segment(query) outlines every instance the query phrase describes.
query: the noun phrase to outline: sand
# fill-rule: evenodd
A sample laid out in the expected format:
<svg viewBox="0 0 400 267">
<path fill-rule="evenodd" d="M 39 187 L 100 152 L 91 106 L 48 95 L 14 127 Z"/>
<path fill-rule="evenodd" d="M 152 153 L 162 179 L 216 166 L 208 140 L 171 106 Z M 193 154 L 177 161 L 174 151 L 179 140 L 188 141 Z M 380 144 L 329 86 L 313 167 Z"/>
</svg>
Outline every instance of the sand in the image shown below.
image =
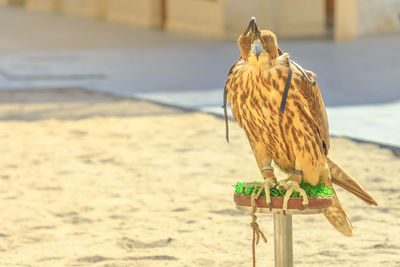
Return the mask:
<svg viewBox="0 0 400 267">
<path fill-rule="evenodd" d="M 14 95 L 6 95 L 10 100 L 0 104 L 0 198 L 2 203 L 0 211 L 0 266 L 251 266 L 251 242 L 250 215 L 235 210 L 232 199 L 233 189 L 231 185 L 238 181 L 259 177 L 253 155 L 241 129 L 231 122 L 231 144 L 224 141 L 224 124 L 222 119 L 199 113 L 188 113 L 143 102 L 102 96 L 95 101 L 83 98 L 63 101 L 53 96 L 44 101 L 45 91 L 39 101 L 25 102 Z M 355 227 L 355 235 L 350 238 L 342 236 L 321 215 L 297 216 L 293 217 L 294 239 L 294 261 L 296 266 L 400 266 L 400 160 L 389 150 L 370 144 L 360 144 L 345 139 L 333 138 L 330 156 L 357 179 L 378 201 L 380 207 L 369 207 L 351 194 L 338 190 L 339 197 Z M 273 266 L 273 236 L 271 215 L 259 215 L 259 223 L 270 242 L 257 246 L 257 266 Z"/>
</svg>

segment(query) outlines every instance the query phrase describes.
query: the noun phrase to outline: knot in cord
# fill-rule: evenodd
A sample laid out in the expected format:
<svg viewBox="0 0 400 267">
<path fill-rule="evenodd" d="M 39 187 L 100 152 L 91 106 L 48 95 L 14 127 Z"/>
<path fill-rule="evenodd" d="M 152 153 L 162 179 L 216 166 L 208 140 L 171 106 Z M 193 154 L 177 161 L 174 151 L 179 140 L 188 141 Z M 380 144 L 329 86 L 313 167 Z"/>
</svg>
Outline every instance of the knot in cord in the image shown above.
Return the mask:
<svg viewBox="0 0 400 267">
<path fill-rule="evenodd" d="M 265 236 L 259 227 L 258 223 L 255 222 L 255 219 L 253 219 L 253 220 L 250 224 L 250 225 L 255 233 L 256 237 L 256 244 L 258 244 L 259 243 L 260 237 L 261 236 L 264 242 L 267 243 L 267 240 Z"/>
</svg>

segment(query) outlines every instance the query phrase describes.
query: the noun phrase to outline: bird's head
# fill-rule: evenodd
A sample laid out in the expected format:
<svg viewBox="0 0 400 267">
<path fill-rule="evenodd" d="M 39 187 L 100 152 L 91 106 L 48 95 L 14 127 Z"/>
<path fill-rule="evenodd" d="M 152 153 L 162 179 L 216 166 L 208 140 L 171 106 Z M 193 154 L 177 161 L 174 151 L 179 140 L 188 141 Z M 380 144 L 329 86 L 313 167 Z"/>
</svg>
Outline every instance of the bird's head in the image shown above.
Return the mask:
<svg viewBox="0 0 400 267">
<path fill-rule="evenodd" d="M 241 51 L 242 58 L 247 61 L 253 62 L 258 63 L 256 62 L 271 61 L 278 57 L 278 48 L 276 36 L 274 33 L 268 30 L 264 30 L 260 31 L 258 28 L 254 17 L 253 16 L 245 32 L 239 37 L 238 41 L 238 45 Z"/>
</svg>

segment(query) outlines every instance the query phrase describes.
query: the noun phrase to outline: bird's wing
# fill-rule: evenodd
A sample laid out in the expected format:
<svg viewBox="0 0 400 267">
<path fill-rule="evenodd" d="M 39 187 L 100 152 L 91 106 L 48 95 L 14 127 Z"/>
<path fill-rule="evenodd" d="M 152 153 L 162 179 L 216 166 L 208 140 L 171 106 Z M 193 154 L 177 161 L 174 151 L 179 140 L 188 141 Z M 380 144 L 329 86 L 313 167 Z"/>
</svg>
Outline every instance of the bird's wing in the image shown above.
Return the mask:
<svg viewBox="0 0 400 267">
<path fill-rule="evenodd" d="M 319 131 L 320 137 L 323 142 L 326 156 L 330 147 L 329 132 L 329 127 L 328 120 L 324 103 L 318 86 L 316 82 L 314 84 L 310 82 L 304 74 L 297 67 L 293 66 L 293 79 L 297 89 L 303 97 L 308 108 L 311 117 Z M 315 81 L 315 74 L 309 71 L 305 72 Z"/>
</svg>

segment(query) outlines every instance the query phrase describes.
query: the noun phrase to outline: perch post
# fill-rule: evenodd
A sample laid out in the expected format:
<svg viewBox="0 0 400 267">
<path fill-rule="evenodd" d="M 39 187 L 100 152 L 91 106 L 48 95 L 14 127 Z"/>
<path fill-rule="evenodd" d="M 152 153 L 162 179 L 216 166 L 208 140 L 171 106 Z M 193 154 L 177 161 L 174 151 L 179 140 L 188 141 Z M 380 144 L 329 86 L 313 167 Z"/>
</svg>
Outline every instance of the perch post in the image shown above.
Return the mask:
<svg viewBox="0 0 400 267">
<path fill-rule="evenodd" d="M 274 213 L 273 217 L 274 219 L 274 243 L 275 265 L 277 267 L 289 267 L 293 266 L 293 249 L 292 226 L 292 215 L 284 215 L 281 213 Z"/>
</svg>

